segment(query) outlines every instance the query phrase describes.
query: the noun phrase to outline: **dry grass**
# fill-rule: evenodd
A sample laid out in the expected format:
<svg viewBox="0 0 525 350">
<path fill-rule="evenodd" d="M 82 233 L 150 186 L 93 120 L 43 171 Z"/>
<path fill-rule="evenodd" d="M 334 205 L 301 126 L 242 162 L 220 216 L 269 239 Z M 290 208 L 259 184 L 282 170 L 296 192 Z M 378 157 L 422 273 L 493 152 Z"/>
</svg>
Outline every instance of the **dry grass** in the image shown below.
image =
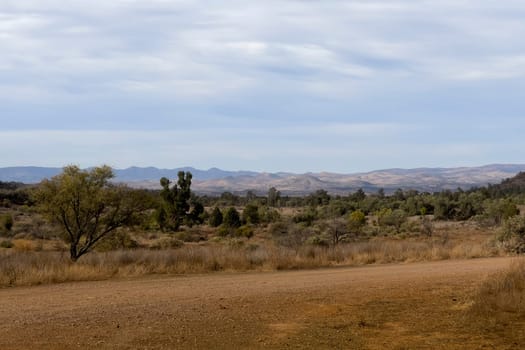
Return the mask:
<svg viewBox="0 0 525 350">
<path fill-rule="evenodd" d="M 471 310 L 474 315 L 493 318 L 498 318 L 507 314 L 513 314 L 520 317 L 525 318 L 525 259 L 521 258 L 516 260 L 508 270 L 501 272 L 490 277 L 482 284 L 475 297 Z"/>
<path fill-rule="evenodd" d="M 435 260 L 484 257 L 501 255 L 502 252 L 484 243 L 441 243 L 437 241 L 389 241 L 381 240 L 326 247 L 309 246 L 296 249 L 280 247 L 269 243 L 249 244 L 234 240 L 228 243 L 199 245 L 195 244 L 188 244 L 179 249 L 149 250 L 143 249 L 103 252 L 93 252 L 83 257 L 76 263 L 71 263 L 66 252 L 36 251 L 25 241 L 14 241 L 16 249 L 0 250 L 0 286 L 28 285 L 74 281 L 107 279 L 114 277 L 124 278 L 152 274 L 180 274 L 203 273 L 218 271 L 233 271 L 298 269 L 337 266 L 350 266 Z"/>
</svg>

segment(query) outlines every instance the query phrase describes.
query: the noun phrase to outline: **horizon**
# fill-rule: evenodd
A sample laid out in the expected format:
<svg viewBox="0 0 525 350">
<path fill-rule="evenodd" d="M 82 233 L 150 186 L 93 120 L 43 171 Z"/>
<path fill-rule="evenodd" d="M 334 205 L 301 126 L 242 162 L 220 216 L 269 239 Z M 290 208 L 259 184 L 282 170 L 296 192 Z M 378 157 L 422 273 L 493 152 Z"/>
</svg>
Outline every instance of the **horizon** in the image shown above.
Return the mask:
<svg viewBox="0 0 525 350">
<path fill-rule="evenodd" d="M 521 151 L 525 148 L 525 90 L 525 43 L 520 39 L 525 32 L 525 2 L 475 3 L 448 0 L 421 4 L 404 0 L 340 1 L 333 0 L 301 2 L 290 0 L 247 3 L 234 0 L 202 4 L 189 1 L 168 2 L 157 0 L 72 2 L 64 5 L 51 0 L 0 3 L 0 75 L 0 122 L 1 168 L 12 164 L 59 167 L 73 163 L 84 168 L 105 163 L 117 168 L 154 166 L 168 169 L 175 164 L 192 164 L 196 168 L 251 169 L 258 172 L 328 172 L 346 174 L 385 169 L 473 167 L 483 164 L 525 164 Z"/>
<path fill-rule="evenodd" d="M 214 170 L 225 172 L 240 173 L 247 172 L 261 174 L 293 174 L 297 175 L 316 174 L 324 174 L 353 175 L 379 172 L 401 170 L 405 171 L 426 170 L 469 169 L 475 169 L 489 167 L 502 167 L 525 166 L 525 163 L 491 163 L 472 166 L 442 167 L 442 166 L 430 167 L 426 166 L 411 168 L 403 168 L 399 167 L 387 168 L 382 168 L 360 171 L 344 173 L 341 173 L 329 171 L 317 171 L 295 172 L 283 170 L 273 172 L 267 171 L 259 171 L 247 169 L 229 169 L 217 167 L 205 168 L 199 168 L 192 166 L 178 166 L 170 168 L 161 168 L 154 166 L 137 166 L 133 165 L 128 167 L 122 168 L 114 167 L 108 164 L 90 165 L 92 166 L 82 167 L 77 164 L 69 164 L 61 166 L 36 166 L 32 165 L 12 166 L 0 166 L 0 169 L 34 168 L 51 169 L 62 169 L 67 166 L 71 165 L 78 166 L 82 169 L 88 169 L 104 165 L 108 165 L 114 170 L 119 171 L 123 171 L 136 168 L 137 169 L 153 169 L 163 171 L 169 171 L 185 169 L 207 172 Z"/>
</svg>

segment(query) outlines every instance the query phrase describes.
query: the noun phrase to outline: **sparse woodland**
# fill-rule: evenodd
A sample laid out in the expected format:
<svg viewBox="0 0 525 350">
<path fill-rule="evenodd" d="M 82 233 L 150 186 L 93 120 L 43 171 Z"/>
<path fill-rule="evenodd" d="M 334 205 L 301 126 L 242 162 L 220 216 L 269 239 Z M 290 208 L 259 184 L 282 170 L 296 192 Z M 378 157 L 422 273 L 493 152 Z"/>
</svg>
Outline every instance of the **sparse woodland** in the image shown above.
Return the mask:
<svg viewBox="0 0 525 350">
<path fill-rule="evenodd" d="M 499 184 L 477 189 L 423 193 L 399 190 L 386 195 L 382 190 L 371 194 L 360 190 L 345 196 L 332 196 L 323 189 L 302 197 L 283 196 L 278 189 L 270 188 L 265 196 L 248 191 L 242 196 L 227 192 L 218 197 L 199 196 L 191 191 L 192 174 L 181 172 L 175 184 L 166 178 L 160 179 L 161 190 L 155 191 L 133 189 L 110 182 L 114 174 L 109 167 L 101 167 L 86 171 L 73 167 L 65 167 L 63 173 L 34 186 L 15 183 L 0 183 L 0 285 L 4 286 L 140 275 L 144 274 L 289 269 L 478 257 L 525 253 L 525 219 L 519 212 L 525 201 L 525 173 Z"/>
</svg>

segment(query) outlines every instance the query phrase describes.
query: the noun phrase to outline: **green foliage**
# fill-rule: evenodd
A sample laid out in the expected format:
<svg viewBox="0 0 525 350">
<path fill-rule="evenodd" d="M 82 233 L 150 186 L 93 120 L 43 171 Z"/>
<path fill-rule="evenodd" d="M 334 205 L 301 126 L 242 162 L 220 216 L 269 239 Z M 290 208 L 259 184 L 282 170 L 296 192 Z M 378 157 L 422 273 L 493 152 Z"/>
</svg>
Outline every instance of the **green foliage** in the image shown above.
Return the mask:
<svg viewBox="0 0 525 350">
<path fill-rule="evenodd" d="M 198 202 L 196 198 L 192 198 L 191 186 L 192 178 L 192 173 L 180 171 L 178 174 L 178 182 L 171 187 L 171 181 L 165 177 L 161 178 L 160 183 L 162 187 L 160 194 L 162 200 L 160 208 L 158 210 L 157 218 L 159 225 L 162 230 L 177 231 L 183 223 L 189 226 L 203 222 L 202 215 L 204 212 L 204 207 Z M 193 209 L 190 211 L 191 206 L 190 201 L 193 205 Z"/>
<path fill-rule="evenodd" d="M 263 223 L 267 224 L 279 221 L 281 218 L 281 216 L 277 210 L 270 208 L 266 206 L 263 206 L 259 207 L 259 218 L 261 223 Z"/>
<path fill-rule="evenodd" d="M 131 237 L 128 232 L 122 230 L 118 230 L 114 234 L 109 236 L 105 239 L 100 242 L 95 248 L 97 251 L 104 252 L 115 250 L 124 249 L 135 249 L 139 247 L 138 242 Z"/>
<path fill-rule="evenodd" d="M 230 207 L 226 212 L 224 216 L 223 223 L 224 226 L 228 228 L 237 228 L 241 226 L 241 219 L 239 213 L 236 209 L 235 207 Z"/>
<path fill-rule="evenodd" d="M 326 229 L 326 233 L 331 237 L 332 244 L 336 245 L 336 244 L 347 241 L 349 237 L 348 233 L 347 224 L 343 218 L 337 218 L 333 219 L 329 219 L 325 225 Z"/>
<path fill-rule="evenodd" d="M 361 233 L 363 229 L 367 222 L 365 214 L 360 210 L 359 209 L 355 211 L 354 211 L 349 215 L 348 222 L 348 229 L 353 233 L 357 233 L 357 234 Z"/>
<path fill-rule="evenodd" d="M 204 241 L 207 239 L 206 235 L 197 228 L 190 228 L 183 231 L 175 233 L 174 236 L 177 239 L 184 242 L 195 242 Z"/>
<path fill-rule="evenodd" d="M 519 216 L 512 216 L 507 219 L 504 224 L 500 235 L 498 238 L 507 250 L 520 254 L 525 253 L 525 217 Z"/>
<path fill-rule="evenodd" d="M 248 238 L 250 238 L 254 236 L 254 230 L 253 226 L 249 225 L 244 225 L 240 227 L 239 227 L 236 232 L 237 236 Z"/>
<path fill-rule="evenodd" d="M 434 206 L 434 218 L 438 220 L 449 220 L 454 218 L 456 205 L 453 201 L 448 198 L 444 196 L 440 196 L 435 199 Z"/>
<path fill-rule="evenodd" d="M 249 204 L 247 205 L 246 205 L 243 211 L 242 218 L 242 222 L 244 223 L 256 225 L 260 222 L 259 211 L 259 207 L 255 204 Z"/>
<path fill-rule="evenodd" d="M 200 202 L 196 201 L 194 201 L 193 206 L 193 208 L 190 213 L 186 217 L 185 223 L 190 227 L 194 224 L 202 224 L 204 221 L 204 214 L 205 212 L 204 207 Z"/>
<path fill-rule="evenodd" d="M 12 215 L 8 214 L 4 214 L 0 219 L 0 222 L 1 228 L 7 232 L 11 231 L 12 228 L 14 224 L 14 221 Z"/>
<path fill-rule="evenodd" d="M 407 221 L 407 215 L 402 209 L 397 209 L 393 210 L 389 208 L 384 208 L 377 213 L 378 222 L 379 226 L 385 227 L 386 226 L 394 227 L 399 234 L 402 224 Z"/>
<path fill-rule="evenodd" d="M 14 246 L 12 242 L 9 240 L 4 240 L 0 242 L 0 248 L 4 248 L 8 249 L 13 247 Z"/>
<path fill-rule="evenodd" d="M 311 194 L 305 198 L 307 204 L 314 207 L 328 205 L 330 201 L 331 197 L 330 196 L 326 190 L 320 189 Z"/>
<path fill-rule="evenodd" d="M 223 222 L 223 215 L 221 211 L 218 207 L 215 207 L 211 213 L 208 220 L 209 224 L 213 227 L 217 227 L 221 225 Z"/>
<path fill-rule="evenodd" d="M 311 226 L 314 221 L 317 220 L 318 216 L 317 210 L 315 208 L 309 207 L 308 209 L 304 210 L 297 214 L 293 217 L 293 221 L 296 223 L 303 223 L 307 225 L 305 226 Z"/>
<path fill-rule="evenodd" d="M 135 222 L 137 213 L 142 212 L 144 202 L 140 192 L 136 192 L 124 186 L 113 185 L 108 181 L 114 176 L 111 168 L 107 166 L 97 167 L 90 170 L 82 170 L 76 166 L 66 166 L 62 173 L 49 180 L 44 180 L 34 193 L 34 198 L 38 205 L 38 209 L 48 220 L 59 225 L 65 239 L 70 244 L 70 256 L 72 261 L 76 261 L 79 257 L 88 252 L 101 240 L 113 233 L 121 226 L 130 225 Z"/>
<path fill-rule="evenodd" d="M 325 237 L 318 235 L 314 235 L 307 239 L 306 244 L 312 245 L 316 246 L 327 247 L 329 246 L 329 242 Z"/>
<path fill-rule="evenodd" d="M 508 219 L 519 214 L 519 209 L 513 201 L 509 199 L 500 199 L 498 200 L 486 201 L 484 207 L 485 205 L 485 212 L 484 217 L 494 224 L 498 225 Z"/>
</svg>

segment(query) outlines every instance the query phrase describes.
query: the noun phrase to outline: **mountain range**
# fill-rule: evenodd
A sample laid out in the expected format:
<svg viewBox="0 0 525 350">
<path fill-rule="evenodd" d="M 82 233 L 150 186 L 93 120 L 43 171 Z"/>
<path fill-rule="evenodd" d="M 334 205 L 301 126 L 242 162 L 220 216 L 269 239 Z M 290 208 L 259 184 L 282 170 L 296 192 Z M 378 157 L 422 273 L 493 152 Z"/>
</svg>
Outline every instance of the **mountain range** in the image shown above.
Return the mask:
<svg viewBox="0 0 525 350">
<path fill-rule="evenodd" d="M 460 188 L 465 189 L 499 183 L 503 180 L 512 177 L 520 172 L 525 171 L 525 165 L 509 164 L 493 164 L 477 167 L 396 169 L 390 169 L 350 174 L 343 174 L 324 172 L 299 174 L 282 172 L 276 173 L 270 173 L 247 171 L 227 171 L 216 168 L 201 170 L 189 167 L 170 169 L 161 169 L 153 167 L 132 167 L 125 169 L 115 169 L 116 181 L 126 183 L 133 187 L 155 189 L 160 188 L 159 179 L 165 177 L 176 180 L 178 171 L 190 171 L 193 175 L 193 182 L 192 187 L 195 192 L 202 194 L 217 195 L 226 191 L 242 194 L 249 190 L 259 194 L 266 194 L 270 187 L 274 187 L 286 195 L 303 195 L 322 189 L 335 194 L 346 194 L 361 188 L 366 192 L 375 192 L 382 187 L 387 193 L 392 192 L 399 188 L 430 192 Z M 0 168 L 0 181 L 11 181 L 27 183 L 39 183 L 42 179 L 51 177 L 60 173 L 62 168 L 36 167 L 12 167 Z"/>
</svg>

